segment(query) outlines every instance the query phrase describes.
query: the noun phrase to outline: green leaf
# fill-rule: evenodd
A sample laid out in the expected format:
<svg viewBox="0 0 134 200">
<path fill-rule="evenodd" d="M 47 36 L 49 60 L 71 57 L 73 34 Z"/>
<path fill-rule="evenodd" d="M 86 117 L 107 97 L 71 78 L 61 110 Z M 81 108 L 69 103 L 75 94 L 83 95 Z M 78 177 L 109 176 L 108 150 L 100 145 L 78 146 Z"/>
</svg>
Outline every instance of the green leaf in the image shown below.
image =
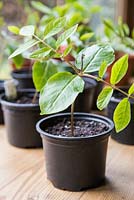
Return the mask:
<svg viewBox="0 0 134 200">
<path fill-rule="evenodd" d="M 110 45 L 106 44 L 102 45 L 103 44 L 99 44 L 97 45 L 93 45 L 84 49 L 81 51 L 79 53 L 76 58 L 76 62 L 75 64 L 78 69 L 81 69 L 82 54 L 83 56 L 84 54 L 83 65 L 84 72 L 92 72 L 99 71 L 101 65 L 104 59 L 108 66 L 109 65 L 114 61 L 114 51 Z"/>
<path fill-rule="evenodd" d="M 20 29 L 19 34 L 23 36 L 30 36 L 34 35 L 35 27 L 32 25 L 27 25 L 29 26 L 25 26 Z"/>
<path fill-rule="evenodd" d="M 36 58 L 40 59 L 44 58 L 50 54 L 51 50 L 52 49 L 48 47 L 44 47 L 44 48 L 39 49 L 33 52 L 30 56 L 31 58 L 35 58 L 38 59 Z"/>
<path fill-rule="evenodd" d="M 129 92 L 129 96 L 130 95 L 134 94 L 134 82 L 129 89 L 128 94 Z"/>
<path fill-rule="evenodd" d="M 61 17 L 55 20 L 52 20 L 49 22 L 45 28 L 44 35 L 45 36 L 44 39 L 46 39 L 53 36 L 54 35 L 55 35 L 61 31 L 64 27 L 66 24 L 66 18 L 65 17 Z"/>
<path fill-rule="evenodd" d="M 20 46 L 20 47 L 13 52 L 9 57 L 9 59 L 14 57 L 20 54 L 21 54 L 30 48 L 38 44 L 39 42 L 40 41 L 33 40 L 29 40 L 29 41 L 21 45 Z"/>
<path fill-rule="evenodd" d="M 102 78 L 103 78 L 104 75 L 107 69 L 107 63 L 104 61 L 103 61 L 100 67 L 99 72 L 99 77 Z"/>
<path fill-rule="evenodd" d="M 70 28 L 64 32 L 59 36 L 57 42 L 56 40 L 56 44 L 57 50 L 61 44 L 66 40 L 69 38 L 70 38 L 70 36 L 76 32 L 78 25 L 76 25 Z"/>
<path fill-rule="evenodd" d="M 16 26 L 8 26 L 8 30 L 13 33 L 17 35 L 19 34 L 20 29 Z"/>
<path fill-rule="evenodd" d="M 108 19 L 103 19 L 103 24 L 104 22 L 105 27 L 109 28 L 110 30 L 114 32 L 115 30 L 114 31 L 115 28 L 113 23 L 112 20 Z"/>
<path fill-rule="evenodd" d="M 80 39 L 80 40 L 84 41 L 89 39 L 93 37 L 94 35 L 94 33 L 92 32 L 88 33 L 86 33 L 81 36 Z"/>
<path fill-rule="evenodd" d="M 123 98 L 117 106 L 114 112 L 113 120 L 114 120 L 116 132 L 120 132 L 121 131 L 129 124 L 131 117 L 131 112 L 130 103 L 128 99 L 129 98 L 124 98 L 124 100 Z"/>
<path fill-rule="evenodd" d="M 93 14 L 95 14 L 101 11 L 102 9 L 102 7 L 98 5 L 95 5 L 90 8 L 90 12 Z"/>
<path fill-rule="evenodd" d="M 74 12 L 76 13 L 72 13 L 70 18 L 68 22 L 67 21 L 67 26 L 70 27 L 75 25 L 76 24 L 80 23 L 82 20 L 83 19 L 81 13 L 79 12 Z"/>
<path fill-rule="evenodd" d="M 13 58 L 13 62 L 15 65 L 16 69 L 21 69 L 23 67 L 24 59 L 22 56 L 23 55 L 18 55 Z"/>
<path fill-rule="evenodd" d="M 97 105 L 98 109 L 102 110 L 106 107 L 107 107 L 108 104 L 110 100 L 113 93 L 113 89 L 112 88 L 108 86 L 108 87 L 103 88 L 103 89 L 99 95 L 97 101 Z"/>
<path fill-rule="evenodd" d="M 56 73 L 57 73 L 57 69 L 56 67 L 51 61 L 47 62 L 42 62 L 38 61 L 34 63 L 33 68 L 32 74 L 33 80 L 35 86 L 37 91 L 40 91 L 44 86 L 49 78 Z"/>
<path fill-rule="evenodd" d="M 75 100 L 78 95 L 78 94 L 82 92 L 84 88 L 84 83 L 83 79 L 76 75 L 74 75 L 68 72 L 59 72 L 51 77 L 41 91 L 40 96 L 39 105 L 40 103 L 41 114 L 49 114 L 59 112 L 69 107 Z"/>
<path fill-rule="evenodd" d="M 111 85 L 112 84 L 117 84 L 125 75 L 128 69 L 128 55 L 124 55 L 124 56 L 120 58 L 120 59 L 115 62 L 112 68 L 110 80 Z"/>
<path fill-rule="evenodd" d="M 51 9 L 42 3 L 38 1 L 31 1 L 31 5 L 34 6 L 32 7 L 43 13 L 47 14 L 51 14 Z"/>
<path fill-rule="evenodd" d="M 125 35 L 129 36 L 130 32 L 129 28 L 127 24 L 123 24 L 123 28 Z"/>
</svg>

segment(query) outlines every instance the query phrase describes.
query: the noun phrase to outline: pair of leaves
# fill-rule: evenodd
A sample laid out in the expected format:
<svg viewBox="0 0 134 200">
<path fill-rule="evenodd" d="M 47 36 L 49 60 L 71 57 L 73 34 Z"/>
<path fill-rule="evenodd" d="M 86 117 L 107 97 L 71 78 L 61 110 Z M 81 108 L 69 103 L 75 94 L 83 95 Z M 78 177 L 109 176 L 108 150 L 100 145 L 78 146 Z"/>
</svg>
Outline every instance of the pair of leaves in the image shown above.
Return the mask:
<svg viewBox="0 0 134 200">
<path fill-rule="evenodd" d="M 47 82 L 45 86 L 41 89 L 39 104 L 40 104 L 41 114 L 50 114 L 62 111 L 69 107 L 75 100 L 79 93 L 83 91 L 84 87 L 84 83 L 83 79 L 76 75 L 74 75 L 68 72 L 59 72 L 51 77 Z"/>
<path fill-rule="evenodd" d="M 19 35 L 17 34 L 24 36 L 33 36 L 35 31 L 35 27 L 32 25 L 27 25 L 29 26 L 25 26 L 20 29 L 16 26 L 8 26 L 8 30 L 13 33 Z"/>
<path fill-rule="evenodd" d="M 117 106 L 114 112 L 113 118 L 115 126 L 116 132 L 120 132 L 121 131 L 129 124 L 131 117 L 131 110 L 130 103 L 128 99 L 129 98 L 125 98 L 120 101 L 120 102 Z M 111 98 L 113 93 L 113 89 L 110 87 L 105 87 L 102 91 L 98 97 L 97 102 L 97 107 L 101 110 L 105 108 L 108 104 Z"/>
</svg>

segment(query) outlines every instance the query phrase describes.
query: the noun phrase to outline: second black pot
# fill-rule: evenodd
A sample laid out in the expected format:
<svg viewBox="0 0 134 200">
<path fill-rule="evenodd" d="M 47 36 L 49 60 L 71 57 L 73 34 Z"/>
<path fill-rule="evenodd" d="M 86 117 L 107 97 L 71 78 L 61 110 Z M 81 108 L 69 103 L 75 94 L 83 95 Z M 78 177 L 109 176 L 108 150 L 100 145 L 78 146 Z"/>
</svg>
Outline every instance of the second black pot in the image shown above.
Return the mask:
<svg viewBox="0 0 134 200">
<path fill-rule="evenodd" d="M 114 130 L 111 136 L 114 140 L 118 141 L 118 142 L 123 144 L 134 145 L 134 101 L 130 101 L 131 105 L 131 120 L 127 127 L 122 131 L 118 133 L 117 134 L 115 130 Z M 113 114 L 116 107 L 121 100 L 124 96 L 121 95 L 118 91 L 114 91 L 113 97 L 112 97 L 108 106 L 108 117 L 112 119 L 113 118 Z M 126 90 L 125 88 L 124 90 Z"/>
<path fill-rule="evenodd" d="M 5 124 L 7 132 L 7 136 L 9 143 L 17 147 L 26 148 L 31 148 L 40 147 L 42 146 L 42 142 L 40 137 L 36 131 L 35 125 L 38 120 L 41 119 L 40 113 L 40 109 L 38 104 L 28 104 L 30 103 L 22 104 L 16 103 L 7 101 L 4 95 L 2 98 L 1 102 L 4 115 Z M 18 92 L 18 95 L 29 96 L 33 97 L 34 91 L 29 89 L 28 90 L 24 90 L 20 92 Z"/>
<path fill-rule="evenodd" d="M 113 129 L 113 125 L 112 121 L 107 118 L 98 115 L 83 113 L 75 113 L 74 115 L 75 119 L 82 120 L 91 120 L 103 123 L 108 126 L 108 130 L 100 134 L 94 136 L 82 137 L 66 137 L 53 135 L 46 132 L 45 131 L 46 128 L 54 125 L 57 119 L 61 120 L 64 118 L 70 118 L 70 113 L 63 113 L 47 117 L 39 121 L 36 126 L 37 130 L 41 135 L 43 141 L 43 145 L 45 154 L 45 160 L 46 164 L 47 176 L 54 186 L 60 189 L 64 189 L 74 191 L 78 191 L 89 188 L 98 186 L 104 179 L 105 175 L 105 171 L 106 157 L 107 151 L 108 137 Z"/>
<path fill-rule="evenodd" d="M 96 82 L 96 81 L 90 78 L 85 77 L 83 78 L 85 82 L 85 84 L 84 91 L 78 95 L 77 99 L 76 97 L 75 106 L 75 112 L 84 112 L 88 113 L 90 112 L 92 108 L 94 103 L 93 101 L 96 88 L 97 83 Z"/>
<path fill-rule="evenodd" d="M 19 70 L 14 70 L 11 74 L 11 75 L 14 79 L 18 81 L 18 88 L 21 89 L 30 88 L 34 88 L 34 85 L 32 77 L 32 71 L 27 69 L 23 69 Z"/>
</svg>

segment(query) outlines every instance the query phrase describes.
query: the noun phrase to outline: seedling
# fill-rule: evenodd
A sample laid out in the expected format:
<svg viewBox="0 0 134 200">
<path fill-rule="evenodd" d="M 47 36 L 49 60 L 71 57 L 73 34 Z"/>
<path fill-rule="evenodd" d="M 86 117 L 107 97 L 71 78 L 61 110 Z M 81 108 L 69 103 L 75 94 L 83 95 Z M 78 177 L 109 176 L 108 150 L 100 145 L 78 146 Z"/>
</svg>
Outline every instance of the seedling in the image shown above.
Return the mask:
<svg viewBox="0 0 134 200">
<path fill-rule="evenodd" d="M 117 51 L 121 51 L 130 54 L 134 53 L 134 31 L 133 29 L 131 33 L 130 30 L 127 24 L 123 22 L 121 17 L 118 18 L 118 22 L 116 25 L 112 20 L 108 19 L 104 19 L 103 21 L 104 25 L 104 32 L 109 41 L 112 44 L 113 48 Z"/>
<path fill-rule="evenodd" d="M 70 39 L 71 35 L 75 33 L 77 29 L 77 25 L 66 27 L 67 22 L 65 17 L 61 17 L 56 19 L 49 22 L 45 27 L 44 34 L 40 36 L 39 31 L 33 26 L 25 26 L 19 29 L 19 34 L 30 39 L 27 42 L 21 45 L 9 58 L 16 56 L 31 48 L 36 46 L 38 50 L 32 49 L 31 58 L 36 60 L 33 67 L 33 78 L 36 89 L 40 93 L 40 97 L 39 102 L 42 115 L 56 113 L 64 110 L 72 104 L 71 108 L 72 136 L 73 134 L 73 108 L 74 102 L 79 93 L 83 92 L 84 86 L 84 82 L 82 77 L 88 77 L 104 83 L 109 86 L 104 87 L 102 91 L 98 97 L 97 105 L 100 110 L 104 109 L 108 104 L 113 93 L 115 89 L 123 93 L 126 97 L 121 100 L 116 109 L 114 113 L 114 120 L 116 131 L 118 132 L 125 128 L 128 124 L 130 120 L 130 105 L 129 98 L 134 98 L 134 84 L 132 84 L 127 94 L 116 86 L 116 85 L 124 76 L 126 74 L 128 67 L 128 55 L 125 55 L 118 60 L 113 66 L 110 81 L 108 84 L 103 78 L 105 74 L 107 68 L 114 60 L 114 51 L 109 44 L 96 44 L 85 48 L 77 54 L 75 58 L 75 62 L 71 62 L 67 60 L 65 60 L 65 56 L 71 52 L 71 41 Z M 55 67 L 50 65 L 50 60 L 55 58 L 61 58 L 61 60 L 66 61 L 70 67 L 74 70 L 74 74 L 67 72 L 56 72 Z M 59 53 L 59 48 L 66 40 L 68 47 L 63 53 Z M 53 46 L 47 43 L 48 38 L 55 39 L 55 42 Z M 98 76 L 91 75 L 91 72 L 95 72 L 98 71 Z M 56 39 L 57 33 L 58 35 L 57 39 Z M 16 33 L 18 34 L 18 30 Z"/>
</svg>

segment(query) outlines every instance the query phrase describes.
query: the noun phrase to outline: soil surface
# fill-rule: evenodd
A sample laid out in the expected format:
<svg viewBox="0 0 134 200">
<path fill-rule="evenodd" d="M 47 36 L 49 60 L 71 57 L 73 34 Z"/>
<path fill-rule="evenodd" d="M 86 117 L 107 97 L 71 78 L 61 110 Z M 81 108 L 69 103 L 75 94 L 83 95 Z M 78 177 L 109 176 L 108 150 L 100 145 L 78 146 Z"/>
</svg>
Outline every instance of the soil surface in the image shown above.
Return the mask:
<svg viewBox="0 0 134 200">
<path fill-rule="evenodd" d="M 103 132 L 108 130 L 108 126 L 105 126 L 107 125 L 100 122 L 93 121 L 81 120 L 76 120 L 78 121 L 74 121 L 74 136 L 77 137 L 81 137 L 92 136 L 97 135 Z M 53 135 L 69 137 L 72 137 L 71 130 L 71 122 L 67 119 L 64 118 L 63 121 L 57 122 L 54 126 L 48 127 L 44 130 L 47 132 Z"/>
</svg>

